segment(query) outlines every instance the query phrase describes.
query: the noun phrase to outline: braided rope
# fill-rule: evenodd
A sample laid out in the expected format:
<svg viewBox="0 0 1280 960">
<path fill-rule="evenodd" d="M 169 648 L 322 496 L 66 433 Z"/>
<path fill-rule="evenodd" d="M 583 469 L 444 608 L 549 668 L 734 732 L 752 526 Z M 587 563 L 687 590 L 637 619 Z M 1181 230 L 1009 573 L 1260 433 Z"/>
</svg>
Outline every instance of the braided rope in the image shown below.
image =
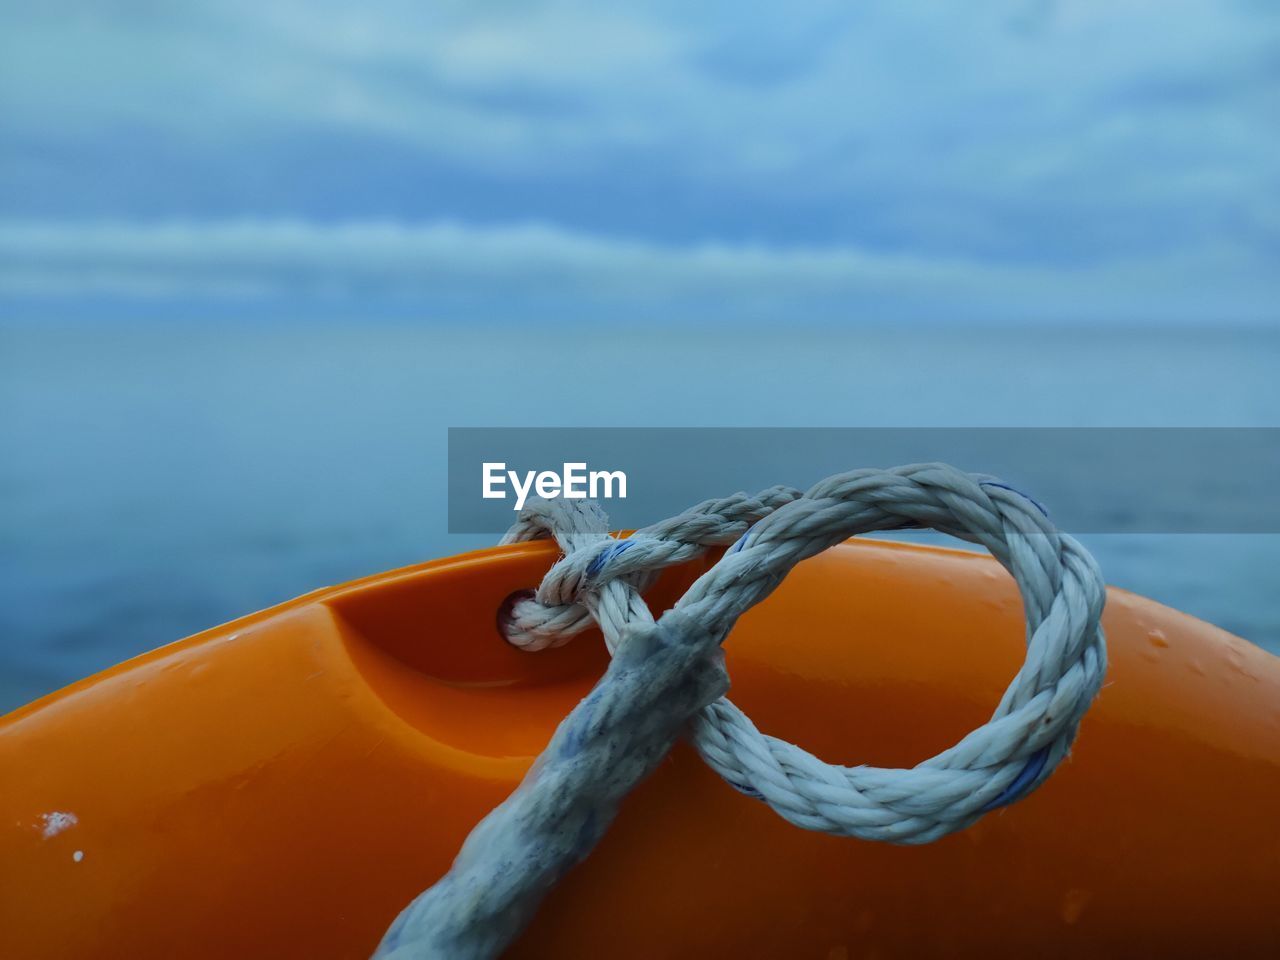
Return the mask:
<svg viewBox="0 0 1280 960">
<path fill-rule="evenodd" d="M 472 832 L 449 873 L 402 911 L 379 947 L 376 957 L 492 957 L 518 934 L 556 878 L 585 857 L 614 816 L 623 795 L 651 771 L 684 731 L 707 763 L 737 789 L 764 802 L 797 826 L 847 837 L 922 844 L 965 827 L 993 809 L 1020 799 L 1044 782 L 1068 752 L 1081 719 L 1102 683 L 1107 661 L 1099 622 L 1106 592 L 1094 559 L 1073 539 L 1057 531 L 1039 505 L 1001 482 L 937 463 L 883 470 L 860 470 L 829 477 L 803 494 L 785 488 L 709 501 L 620 541 L 608 536 L 605 514 L 591 502 L 557 500 L 529 504 L 503 542 L 554 536 L 565 555 L 547 574 L 534 597 L 517 602 L 508 610 L 507 636 L 530 651 L 554 645 L 598 621 L 614 659 L 600 684 L 567 716 L 521 786 Z M 764 735 L 722 694 L 727 686 L 718 648 L 740 615 L 772 592 L 794 565 L 860 532 L 927 527 L 985 546 L 1014 577 L 1021 592 L 1027 624 L 1027 657 L 989 720 L 949 749 L 909 769 L 830 766 L 795 745 Z M 659 570 L 730 543 L 729 550 L 657 624 L 639 595 Z"/>
</svg>

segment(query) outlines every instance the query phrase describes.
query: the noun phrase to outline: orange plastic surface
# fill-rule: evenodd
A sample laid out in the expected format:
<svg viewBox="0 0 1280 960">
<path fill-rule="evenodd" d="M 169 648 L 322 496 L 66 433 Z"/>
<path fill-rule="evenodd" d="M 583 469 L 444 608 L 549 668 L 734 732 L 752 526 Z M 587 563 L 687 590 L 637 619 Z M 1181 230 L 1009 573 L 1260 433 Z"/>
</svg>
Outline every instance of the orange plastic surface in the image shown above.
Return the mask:
<svg viewBox="0 0 1280 960">
<path fill-rule="evenodd" d="M 545 543 L 516 545 L 431 563 L 323 591 L 176 643 L 79 683 L 0 720 L 0 958 L 366 957 L 404 904 L 444 872 L 468 830 L 513 788 L 557 723 L 602 672 L 605 656 L 597 633 L 543 654 L 518 653 L 497 636 L 494 612 L 511 591 L 536 584 L 556 553 Z M 629 800 L 600 847 L 552 893 L 513 957 L 817 957 L 1278 954 L 1280 927 L 1280 660 L 1218 629 L 1134 595 L 1112 590 L 1105 619 L 1113 664 L 1107 685 L 1082 727 L 1074 755 L 1039 792 L 962 833 L 916 849 L 804 833 L 720 781 L 683 745 Z M 1010 577 L 985 556 L 859 541 L 804 563 L 734 630 L 726 645 L 734 698 L 763 728 L 837 762 L 908 766 L 945 747 L 986 718 L 1023 657 L 1021 607 Z M 668 605 L 700 570 L 684 567 L 665 576 L 650 600 Z"/>
</svg>

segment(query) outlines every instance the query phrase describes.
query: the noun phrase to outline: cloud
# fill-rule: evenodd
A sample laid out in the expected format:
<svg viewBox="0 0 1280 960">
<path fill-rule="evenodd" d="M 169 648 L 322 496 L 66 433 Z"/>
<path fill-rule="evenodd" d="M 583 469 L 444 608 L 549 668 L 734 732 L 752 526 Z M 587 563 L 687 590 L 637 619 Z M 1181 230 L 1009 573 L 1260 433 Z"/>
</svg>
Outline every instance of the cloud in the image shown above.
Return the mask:
<svg viewBox="0 0 1280 960">
<path fill-rule="evenodd" d="M 0 36 L 0 213 L 17 222 L 111 222 L 122 237 L 184 231 L 216 266 L 156 261 L 79 263 L 73 284 L 85 289 L 181 289 L 277 296 L 289 284 L 332 298 L 363 283 L 451 310 L 481 309 L 461 277 L 490 276 L 431 247 L 430 237 L 452 229 L 461 248 L 488 257 L 522 229 L 546 232 L 524 255 L 551 258 L 568 277 L 593 256 L 607 257 L 611 280 L 572 279 L 581 310 L 633 310 L 616 291 L 639 285 L 638 302 L 655 306 L 663 289 L 693 312 L 701 296 L 760 313 L 786 289 L 815 312 L 837 312 L 845 296 L 860 310 L 1061 313 L 1255 316 L 1274 289 L 1259 266 L 1280 256 L 1280 126 L 1274 123 L 1274 91 L 1280 83 L 1280 7 L 1247 0 L 1106 0 L 810 4 L 521 2 L 229 0 L 168 5 L 59 0 L 7 6 Z M 208 254 L 236 230 L 252 232 L 274 264 L 289 229 L 313 238 L 294 241 L 312 264 L 342 248 L 345 260 L 323 276 L 304 265 L 253 268 Z M 37 290 L 73 280 L 52 250 L 44 266 L 25 256 L 6 282 Z M 388 263 L 378 268 L 341 238 L 381 230 Z M 785 274 L 769 291 L 749 274 L 731 284 L 715 258 Z M 624 256 L 665 278 L 648 288 L 619 264 Z M 511 291 L 540 288 L 512 263 L 500 274 Z M 887 290 L 878 280 L 906 269 L 917 286 Z M 838 279 L 816 277 L 812 264 L 835 257 Z"/>
<path fill-rule="evenodd" d="M 389 222 L 319 223 L 245 220 L 214 223 L 0 223 L 0 303 L 20 304 L 11 313 L 88 299 L 136 306 L 278 308 L 283 301 L 298 309 L 339 307 L 359 317 L 408 312 L 427 320 L 580 320 L 606 323 L 636 319 L 715 322 L 769 321 L 799 323 L 996 320 L 1197 321 L 1274 322 L 1279 283 L 1265 262 L 1242 269 L 1238 250 L 1199 250 L 1192 256 L 1121 261 L 1081 268 L 1007 264 L 880 253 L 848 246 L 789 246 L 710 243 L 679 245 L 587 234 L 541 224 L 479 226 L 442 222 L 408 225 Z"/>
</svg>

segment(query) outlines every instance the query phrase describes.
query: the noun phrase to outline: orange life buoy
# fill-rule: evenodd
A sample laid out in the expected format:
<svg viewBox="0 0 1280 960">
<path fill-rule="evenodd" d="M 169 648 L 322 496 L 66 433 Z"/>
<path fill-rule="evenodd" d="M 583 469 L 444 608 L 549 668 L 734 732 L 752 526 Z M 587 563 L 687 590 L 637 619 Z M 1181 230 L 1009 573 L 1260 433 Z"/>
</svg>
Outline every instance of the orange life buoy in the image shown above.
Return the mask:
<svg viewBox="0 0 1280 960">
<path fill-rule="evenodd" d="M 71 686 L 0 719 L 0 957 L 367 957 L 401 907 L 444 872 L 470 828 L 513 789 L 556 725 L 602 672 L 606 656 L 597 637 L 533 655 L 510 648 L 497 633 L 494 615 L 508 594 L 538 582 L 557 552 L 545 542 L 479 551 L 323 590 L 170 645 Z M 683 745 L 631 796 L 602 844 L 549 898 L 511 954 L 520 957 L 772 956 L 835 958 L 941 955 L 1274 954 L 1280 939 L 1274 887 L 1280 860 L 1280 659 L 1201 621 L 1123 591 L 1111 590 L 1104 620 L 1112 662 L 1107 685 L 1083 723 L 1074 753 L 1040 791 L 961 833 L 915 849 L 802 832 L 720 781 Z M 931 755 L 986 719 L 1022 658 L 1023 621 L 1016 586 L 993 560 L 969 553 L 858 540 L 803 563 L 767 601 L 744 616 L 725 645 L 734 698 L 762 727 L 834 762 L 905 766 Z M 656 611 L 671 603 L 710 560 L 665 572 L 648 598 Z"/>
</svg>

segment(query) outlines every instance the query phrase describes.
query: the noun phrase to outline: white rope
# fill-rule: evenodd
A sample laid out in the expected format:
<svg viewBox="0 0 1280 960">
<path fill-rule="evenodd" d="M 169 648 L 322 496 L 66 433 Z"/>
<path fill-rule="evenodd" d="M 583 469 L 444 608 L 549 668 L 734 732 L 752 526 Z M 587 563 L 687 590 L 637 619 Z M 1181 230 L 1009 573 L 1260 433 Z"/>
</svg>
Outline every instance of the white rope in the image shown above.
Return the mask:
<svg viewBox="0 0 1280 960">
<path fill-rule="evenodd" d="M 1106 592 L 1094 559 L 1073 539 L 1057 531 L 1038 504 L 999 481 L 935 463 L 886 470 L 858 470 L 826 479 L 804 494 L 783 488 L 707 502 L 620 541 L 609 538 L 604 513 L 590 501 L 546 501 L 528 505 L 503 542 L 554 536 L 566 555 L 547 573 L 535 596 L 511 604 L 507 638 L 530 651 L 552 646 L 598 621 L 614 659 L 601 683 L 566 718 L 521 786 L 471 833 L 450 872 L 405 909 L 380 944 L 376 957 L 492 957 L 517 935 L 554 881 L 590 851 L 627 791 L 651 770 L 685 730 L 706 762 L 737 789 L 768 804 L 785 819 L 803 828 L 865 839 L 921 844 L 966 827 L 987 812 L 1020 799 L 1042 784 L 1067 754 L 1081 718 L 1101 686 L 1107 662 L 1099 621 Z M 764 735 L 722 694 L 727 686 L 718 648 L 740 615 L 769 594 L 794 565 L 858 533 L 927 526 L 986 547 L 1011 572 L 1021 591 L 1027 624 L 1027 656 L 989 721 L 949 749 L 909 769 L 830 766 L 795 745 Z M 640 594 L 660 569 L 730 543 L 730 549 L 656 625 Z"/>
</svg>

